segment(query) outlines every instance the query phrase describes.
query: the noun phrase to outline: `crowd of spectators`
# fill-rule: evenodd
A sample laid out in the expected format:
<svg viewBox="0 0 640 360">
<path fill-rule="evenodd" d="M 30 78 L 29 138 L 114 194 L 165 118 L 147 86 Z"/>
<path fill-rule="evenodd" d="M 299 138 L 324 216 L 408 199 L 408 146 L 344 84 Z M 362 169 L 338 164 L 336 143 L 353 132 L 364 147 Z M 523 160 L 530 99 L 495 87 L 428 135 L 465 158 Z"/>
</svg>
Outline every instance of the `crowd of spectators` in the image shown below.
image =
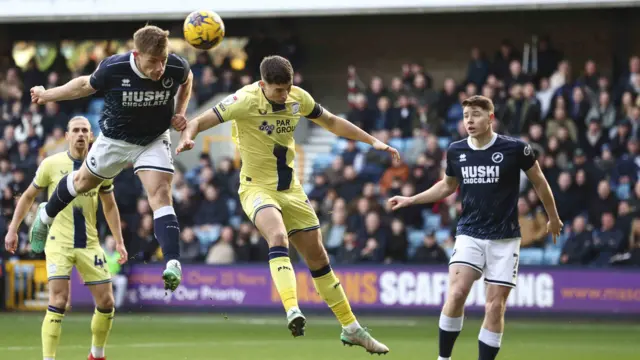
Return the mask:
<svg viewBox="0 0 640 360">
<path fill-rule="evenodd" d="M 496 131 L 522 138 L 531 144 L 552 187 L 566 231 L 555 246 L 546 233 L 546 214 L 523 174 L 521 185 L 522 195 L 517 206 L 522 232 L 521 264 L 565 264 L 603 266 L 615 264 L 640 264 L 640 219 L 640 186 L 638 182 L 640 119 L 640 58 L 631 56 L 627 72 L 617 80 L 600 74 L 596 63 L 588 60 L 581 71 L 572 71 L 570 59 L 566 59 L 546 41 L 541 42 L 536 71 L 521 67 L 522 56 L 506 41 L 490 61 L 477 49 L 472 49 L 466 79 L 447 78 L 440 90 L 421 64 L 404 64 L 399 75 L 385 82 L 380 76 L 371 78 L 368 86 L 362 82 L 355 67 L 348 68 L 349 120 L 402 151 L 402 161 L 393 161 L 388 154 L 345 139 L 337 140 L 331 152 L 317 159 L 312 183 L 305 184 L 311 203 L 320 218 L 324 242 L 334 262 L 342 264 L 366 263 L 391 263 L 446 264 L 455 243 L 455 225 L 462 208 L 456 194 L 438 203 L 408 208 L 392 214 L 385 201 L 396 193 L 408 196 L 426 190 L 443 176 L 443 163 L 449 141 L 465 138 L 460 101 L 477 93 L 492 98 L 496 107 Z M 173 187 L 175 207 L 181 226 L 182 260 L 215 264 L 267 261 L 268 246 L 240 208 L 238 197 L 239 171 L 232 159 L 213 160 L 203 153 L 196 168 L 183 169 L 178 162 Z M 0 70 L 0 208 L 0 232 L 3 238 L 17 197 L 28 187 L 39 162 L 48 155 L 65 150 L 64 129 L 71 114 L 91 112 L 91 102 L 74 102 L 37 106 L 29 103 L 28 88 L 41 83 L 49 87 L 65 82 L 73 74 L 56 69 L 42 72 L 33 66 L 24 72 L 10 66 Z M 115 179 L 116 195 L 122 219 L 123 233 L 133 261 L 152 262 L 163 258 L 153 233 L 152 212 L 132 168 L 127 168 Z M 228 67 L 213 68 L 210 59 L 203 53 L 192 66 L 194 74 L 194 106 L 201 105 L 218 93 L 230 92 L 254 80 L 255 72 L 236 73 Z M 38 257 L 29 250 L 27 230 L 33 218 L 29 215 L 20 231 L 20 258 Z M 257 39 L 250 47 L 253 60 L 273 45 L 266 39 Z M 99 232 L 104 238 L 109 231 L 99 211 Z M 296 85 L 304 82 L 301 74 L 295 74 Z M 247 69 L 255 68 L 255 61 L 248 61 Z M 284 48 L 293 51 L 297 48 L 293 45 Z"/>
</svg>

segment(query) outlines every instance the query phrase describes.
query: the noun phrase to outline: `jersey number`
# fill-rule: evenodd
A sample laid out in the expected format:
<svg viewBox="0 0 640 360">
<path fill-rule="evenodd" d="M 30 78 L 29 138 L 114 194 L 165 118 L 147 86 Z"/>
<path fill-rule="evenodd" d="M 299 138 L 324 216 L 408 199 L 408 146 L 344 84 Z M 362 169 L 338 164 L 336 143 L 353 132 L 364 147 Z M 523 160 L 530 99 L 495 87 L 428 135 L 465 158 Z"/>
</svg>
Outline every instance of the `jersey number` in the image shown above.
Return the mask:
<svg viewBox="0 0 640 360">
<path fill-rule="evenodd" d="M 97 267 L 104 267 L 104 264 L 108 263 L 107 262 L 106 257 L 104 257 L 101 259 L 97 256 L 99 255 L 95 255 L 94 260 L 94 265 Z"/>
</svg>

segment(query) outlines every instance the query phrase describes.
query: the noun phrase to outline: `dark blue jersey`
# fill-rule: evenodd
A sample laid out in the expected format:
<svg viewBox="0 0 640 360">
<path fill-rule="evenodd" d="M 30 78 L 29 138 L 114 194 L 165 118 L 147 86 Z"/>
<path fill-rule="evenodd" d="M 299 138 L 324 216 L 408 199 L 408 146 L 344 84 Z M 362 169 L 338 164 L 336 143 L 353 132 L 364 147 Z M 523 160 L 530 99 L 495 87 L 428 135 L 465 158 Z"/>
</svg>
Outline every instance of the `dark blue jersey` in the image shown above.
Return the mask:
<svg viewBox="0 0 640 360">
<path fill-rule="evenodd" d="M 90 83 L 93 88 L 104 93 L 105 105 L 99 124 L 103 135 L 112 139 L 121 140 L 138 145 L 146 145 L 150 143 L 167 130 L 171 125 L 171 120 L 174 114 L 174 98 L 181 84 L 186 82 L 190 71 L 190 67 L 187 61 L 174 54 L 170 54 L 167 61 L 165 72 L 159 81 L 152 81 L 139 71 L 135 63 L 133 52 L 124 53 L 105 58 L 91 76 Z"/>
<path fill-rule="evenodd" d="M 475 148 L 468 139 L 458 141 L 451 144 L 447 153 L 447 162 L 446 175 L 455 178 L 459 181 L 462 200 L 462 213 L 457 226 L 457 235 L 465 235 L 479 239 L 495 240 L 520 237 L 520 229 L 518 221 L 517 204 L 519 196 L 520 176 L 520 170 L 528 171 L 534 164 L 536 160 L 530 146 L 518 139 L 496 134 L 490 143 L 482 148 Z"/>
</svg>

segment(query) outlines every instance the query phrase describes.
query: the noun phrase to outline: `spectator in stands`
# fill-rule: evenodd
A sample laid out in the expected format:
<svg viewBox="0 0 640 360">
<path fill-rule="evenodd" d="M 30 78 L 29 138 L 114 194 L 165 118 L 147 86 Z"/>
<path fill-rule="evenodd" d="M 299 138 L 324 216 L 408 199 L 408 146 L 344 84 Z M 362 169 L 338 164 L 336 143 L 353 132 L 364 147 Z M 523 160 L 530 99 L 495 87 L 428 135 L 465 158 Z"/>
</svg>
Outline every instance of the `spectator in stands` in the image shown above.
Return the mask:
<svg viewBox="0 0 640 360">
<path fill-rule="evenodd" d="M 582 75 L 576 80 L 576 85 L 585 87 L 587 92 L 590 92 L 594 94 L 599 91 L 599 85 L 598 83 L 600 78 L 595 61 L 590 59 L 585 62 L 584 70 Z"/>
<path fill-rule="evenodd" d="M 3 189 L 7 188 L 8 186 L 11 182 L 13 178 L 13 175 L 11 169 L 11 164 L 8 159 L 4 158 L 0 158 L 0 190 Z"/>
<path fill-rule="evenodd" d="M 360 256 L 362 262 L 371 262 L 378 263 L 383 261 L 387 243 L 390 238 L 390 233 L 386 227 L 382 224 L 379 213 L 374 212 L 366 213 L 364 230 L 359 231 L 357 243 L 361 248 Z"/>
<path fill-rule="evenodd" d="M 422 214 L 424 207 L 420 206 L 411 206 L 402 208 L 396 211 L 396 216 L 402 219 L 405 223 L 406 227 L 410 227 L 415 229 L 419 229 L 423 228 L 424 222 Z M 402 185 L 401 191 L 401 195 L 407 197 L 413 196 L 417 193 L 413 184 L 410 182 Z"/>
<path fill-rule="evenodd" d="M 415 253 L 412 259 L 412 262 L 422 264 L 446 264 L 449 260 L 447 255 L 443 248 L 436 242 L 435 235 L 434 231 L 431 231 L 425 235 L 423 243 L 417 248 Z"/>
<path fill-rule="evenodd" d="M 468 83 L 472 83 L 479 87 L 483 86 L 489 74 L 489 64 L 482 53 L 478 47 L 473 47 L 471 50 L 471 58 L 468 64 L 467 70 L 466 81 Z"/>
<path fill-rule="evenodd" d="M 354 107 L 347 116 L 347 118 L 350 122 L 364 130 L 370 133 L 374 124 L 375 120 L 375 113 L 367 104 L 367 99 L 365 95 L 361 94 L 357 94 L 354 99 Z"/>
<path fill-rule="evenodd" d="M 568 171 L 563 171 L 558 178 L 558 186 L 553 188 L 559 216 L 563 223 L 569 224 L 584 208 L 579 207 L 578 196 L 580 195 L 575 192 L 572 182 L 573 180 L 571 175 Z"/>
<path fill-rule="evenodd" d="M 408 181 L 409 173 L 409 169 L 408 165 L 404 163 L 401 159 L 392 159 L 392 166 L 385 170 L 379 184 L 381 194 L 386 195 L 391 186 L 393 180 L 398 179 L 402 182 Z"/>
<path fill-rule="evenodd" d="M 408 240 L 405 226 L 402 220 L 398 218 L 394 218 L 391 223 L 391 234 L 386 246 L 384 257 L 384 264 L 397 263 L 403 263 L 407 262 L 408 250 Z"/>
<path fill-rule="evenodd" d="M 153 217 L 149 214 L 145 214 L 141 219 L 136 235 L 135 243 L 136 243 L 138 250 L 135 254 L 132 250 L 132 254 L 137 261 L 147 262 L 156 261 L 158 258 L 157 253 L 159 249 L 159 245 L 153 233 Z"/>
<path fill-rule="evenodd" d="M 342 154 L 343 166 L 356 166 L 357 158 L 361 153 L 357 146 L 356 142 L 352 140 L 348 140 L 347 145 L 345 149 Z M 336 164 L 335 171 L 341 171 Z"/>
<path fill-rule="evenodd" d="M 194 85 L 195 89 L 195 95 L 196 101 L 198 106 L 200 106 L 215 96 L 219 91 L 219 87 L 218 78 L 215 76 L 213 68 L 209 66 L 207 66 L 202 69 L 202 73 L 200 77 L 196 78 L 196 81 Z"/>
<path fill-rule="evenodd" d="M 547 123 L 546 136 L 549 137 L 555 135 L 561 127 L 566 128 L 569 132 L 570 137 L 573 142 L 577 144 L 578 138 L 578 132 L 577 128 L 573 119 L 568 118 L 565 109 L 561 107 L 556 107 L 554 111 L 554 118 Z"/>
<path fill-rule="evenodd" d="M 595 228 L 599 228 L 602 226 L 601 221 L 603 214 L 608 213 L 616 215 L 618 206 L 618 198 L 611 192 L 611 188 L 607 180 L 603 180 L 599 182 L 596 196 L 593 196 L 589 206 L 589 222 L 594 225 Z"/>
<path fill-rule="evenodd" d="M 532 210 L 524 197 L 521 197 L 518 202 L 518 220 L 520 225 L 522 238 L 521 243 L 521 248 L 534 247 L 543 247 L 547 234 L 547 219 L 543 211 L 536 211 L 537 209 Z"/>
<path fill-rule="evenodd" d="M 540 80 L 538 92 L 537 90 L 536 94 L 536 98 L 539 100 L 541 109 L 541 119 L 543 120 L 548 118 L 552 105 L 554 94 L 554 89 L 550 87 L 550 83 L 548 78 L 544 77 Z"/>
<path fill-rule="evenodd" d="M 628 245 L 628 243 L 619 229 L 615 227 L 615 222 L 614 213 L 608 212 L 603 212 L 601 218 L 599 229 L 594 231 L 593 240 L 594 247 L 597 252 L 597 256 L 591 263 L 591 265 L 598 266 L 606 266 L 610 263 L 611 257 L 625 251 Z"/>
<path fill-rule="evenodd" d="M 603 130 L 601 126 L 600 119 L 591 119 L 591 121 L 589 122 L 587 131 L 581 137 L 580 146 L 586 153 L 588 157 L 593 158 L 600 156 L 602 152 L 603 147 L 608 143 L 609 139 L 607 135 Z"/>
<path fill-rule="evenodd" d="M 193 215 L 194 219 L 194 225 L 198 226 L 203 230 L 209 229 L 212 226 L 228 224 L 230 215 L 226 200 L 220 197 L 218 189 L 212 185 L 206 185 L 203 192 L 204 198 L 201 202 L 197 212 Z"/>
<path fill-rule="evenodd" d="M 598 97 L 597 104 L 594 104 L 589 111 L 585 119 L 587 125 L 593 120 L 599 121 L 601 125 L 604 129 L 609 129 L 613 127 L 617 119 L 617 114 L 615 106 L 611 102 L 609 93 L 605 92 L 601 92 Z"/>
<path fill-rule="evenodd" d="M 381 96 L 377 101 L 377 107 L 375 110 L 376 113 L 374 123 L 372 129 L 375 131 L 379 131 L 391 126 L 392 122 L 393 114 L 393 109 L 391 109 L 391 104 L 389 98 L 385 96 Z"/>
<path fill-rule="evenodd" d="M 590 262 L 593 256 L 593 243 L 592 232 L 587 230 L 587 226 L 586 219 L 582 216 L 578 216 L 572 222 L 570 234 L 563 247 L 560 258 L 560 263 L 570 265 L 584 265 Z"/>
<path fill-rule="evenodd" d="M 373 76 L 370 82 L 370 85 L 365 94 L 366 98 L 366 104 L 370 110 L 375 110 L 377 104 L 379 99 L 384 96 L 387 96 L 387 92 L 385 88 L 384 89 L 384 84 L 381 78 L 377 76 Z"/>
<path fill-rule="evenodd" d="M 444 83 L 443 90 L 440 92 L 439 99 L 437 106 L 437 115 L 439 118 L 446 119 L 450 108 L 457 103 L 458 99 L 458 95 L 456 91 L 457 86 L 454 79 L 450 78 L 445 78 Z"/>
<path fill-rule="evenodd" d="M 186 227 L 181 230 L 180 237 L 180 252 L 181 260 L 185 262 L 196 262 L 201 260 L 202 258 L 200 251 L 201 248 L 200 241 L 195 233 L 191 227 Z"/>
<path fill-rule="evenodd" d="M 629 150 L 629 145 L 631 138 L 631 123 L 627 120 L 622 120 L 618 125 L 613 128 L 614 134 L 610 140 L 610 145 L 613 153 L 616 158 L 625 157 L 628 149 L 633 156 L 638 152 Z"/>
<path fill-rule="evenodd" d="M 493 63 L 493 67 L 491 73 L 495 74 L 499 79 L 504 79 L 508 76 L 509 72 L 509 67 L 510 63 L 514 60 L 518 60 L 521 58 L 518 52 L 512 44 L 510 40 L 506 39 L 502 41 L 499 51 L 495 55 Z"/>
<path fill-rule="evenodd" d="M 16 167 L 22 170 L 26 178 L 32 179 L 35 174 L 35 169 L 37 169 L 37 158 L 35 154 L 31 152 L 29 146 L 26 142 L 18 143 L 18 150 L 10 159 L 12 163 L 16 164 Z"/>
<path fill-rule="evenodd" d="M 206 259 L 206 263 L 215 265 L 220 264 L 232 264 L 235 260 L 234 242 L 235 236 L 233 228 L 226 226 L 221 230 L 221 234 L 219 240 L 211 247 L 209 251 Z"/>
<path fill-rule="evenodd" d="M 347 231 L 347 218 L 345 209 L 337 209 L 331 213 L 331 221 L 324 224 L 321 231 L 325 247 L 328 253 L 333 255 L 337 255 L 339 249 L 343 244 L 344 235 Z"/>
<path fill-rule="evenodd" d="M 337 262 L 341 264 L 354 264 L 359 262 L 361 257 L 359 247 L 358 249 L 356 233 L 350 231 L 344 234 L 344 240 L 342 246 L 338 249 L 336 257 Z"/>
<path fill-rule="evenodd" d="M 341 183 L 343 182 L 343 175 L 345 170 L 344 167 L 344 160 L 342 156 L 336 156 L 332 162 L 331 167 L 326 169 L 324 172 L 327 178 L 329 185 L 333 188 L 337 187 Z M 352 164 L 348 165 L 351 166 Z"/>
<path fill-rule="evenodd" d="M 354 170 L 353 166 L 345 166 L 343 174 L 343 181 L 337 185 L 337 194 L 346 201 L 349 202 L 354 199 L 357 198 L 361 191 L 362 185 L 362 180 Z"/>
<path fill-rule="evenodd" d="M 390 120 L 385 129 L 389 130 L 394 138 L 408 138 L 412 136 L 414 128 L 418 125 L 415 107 L 409 103 L 408 97 L 404 96 L 399 96 L 396 107 L 392 110 Z"/>
<path fill-rule="evenodd" d="M 570 110 L 568 116 L 573 119 L 579 131 L 586 129 L 585 120 L 591 108 L 591 104 L 588 98 L 586 98 L 584 92 L 583 88 L 578 86 L 573 89 L 571 105 Z"/>
</svg>

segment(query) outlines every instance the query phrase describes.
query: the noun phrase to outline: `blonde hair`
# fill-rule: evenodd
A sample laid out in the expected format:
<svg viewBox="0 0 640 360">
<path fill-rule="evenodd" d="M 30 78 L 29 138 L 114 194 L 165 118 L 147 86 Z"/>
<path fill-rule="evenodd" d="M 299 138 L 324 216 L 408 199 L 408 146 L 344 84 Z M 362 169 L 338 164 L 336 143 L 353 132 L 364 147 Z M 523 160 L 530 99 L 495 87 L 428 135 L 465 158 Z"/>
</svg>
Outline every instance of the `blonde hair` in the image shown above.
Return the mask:
<svg viewBox="0 0 640 360">
<path fill-rule="evenodd" d="M 169 31 L 160 28 L 152 25 L 146 25 L 135 32 L 133 36 L 134 44 L 135 47 L 140 53 L 155 56 L 166 56 L 168 50 L 169 40 L 168 42 Z"/>
</svg>

